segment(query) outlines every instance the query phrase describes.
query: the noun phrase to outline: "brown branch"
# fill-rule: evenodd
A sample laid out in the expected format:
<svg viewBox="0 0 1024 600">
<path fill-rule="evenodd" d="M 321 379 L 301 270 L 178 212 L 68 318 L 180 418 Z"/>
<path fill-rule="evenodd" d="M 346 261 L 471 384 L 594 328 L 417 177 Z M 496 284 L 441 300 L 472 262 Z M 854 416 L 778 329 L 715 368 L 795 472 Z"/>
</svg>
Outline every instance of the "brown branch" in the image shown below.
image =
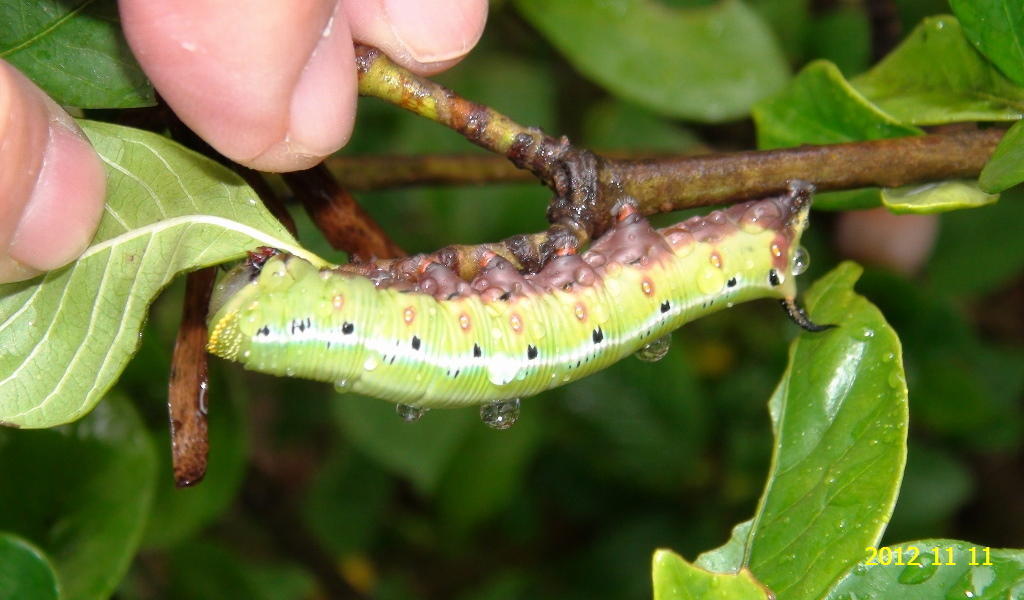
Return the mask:
<svg viewBox="0 0 1024 600">
<path fill-rule="evenodd" d="M 500 156 L 481 154 L 455 154 L 451 155 L 336 155 L 328 158 L 324 163 L 341 185 L 350 191 L 365 191 L 423 185 L 479 185 L 491 183 L 524 183 L 538 181 L 533 175 L 512 165 L 508 160 Z"/>
<path fill-rule="evenodd" d="M 490 108 L 463 99 L 449 89 L 399 68 L 376 49 L 356 46 L 360 93 L 380 98 L 460 132 L 471 141 L 510 159 L 514 165 L 528 169 L 556 193 L 548 209 L 548 220 L 583 243 L 611 227 L 613 206 L 627 197 L 637 203 L 644 215 L 751 199 L 784 192 L 790 179 L 802 179 L 822 190 L 850 189 L 875 185 L 892 187 L 927 181 L 977 176 L 1002 136 L 1001 129 L 973 130 L 912 137 L 754 152 L 663 159 L 633 160 L 607 158 L 570 145 L 566 139 L 556 140 L 533 128 L 524 127 Z"/>
<path fill-rule="evenodd" d="M 603 196 L 614 190 L 636 199 L 645 215 L 701 206 L 730 203 L 784 192 L 788 180 L 799 179 L 813 183 L 819 191 L 853 189 L 871 186 L 896 187 L 914 183 L 947 179 L 977 177 L 1004 133 L 1002 129 L 993 128 L 929 135 L 849 143 L 643 161 L 602 160 L 599 185 Z"/>
<path fill-rule="evenodd" d="M 205 347 L 207 337 L 206 316 L 215 277 L 216 269 L 211 267 L 188 273 L 183 314 L 173 353 L 168 388 L 168 404 L 174 480 L 178 487 L 192 486 L 200 482 L 205 475 L 209 448 L 207 422 L 207 358 Z"/>
<path fill-rule="evenodd" d="M 347 252 L 359 262 L 365 262 L 377 259 L 403 256 L 406 254 L 363 209 L 347 191 L 339 185 L 330 172 L 322 164 L 307 170 L 283 174 L 284 180 L 303 204 L 313 220 L 334 248 Z"/>
</svg>

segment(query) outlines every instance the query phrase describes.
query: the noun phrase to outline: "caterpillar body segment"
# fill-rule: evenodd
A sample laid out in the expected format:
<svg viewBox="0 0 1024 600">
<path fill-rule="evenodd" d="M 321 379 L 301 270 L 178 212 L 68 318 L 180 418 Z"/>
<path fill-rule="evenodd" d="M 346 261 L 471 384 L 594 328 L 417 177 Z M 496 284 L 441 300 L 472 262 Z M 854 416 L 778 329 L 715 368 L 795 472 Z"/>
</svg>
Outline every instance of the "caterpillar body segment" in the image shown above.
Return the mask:
<svg viewBox="0 0 1024 600">
<path fill-rule="evenodd" d="M 738 303 L 760 298 L 775 298 L 792 304 L 796 294 L 794 275 L 800 237 L 807 223 L 810 191 L 797 187 L 788 195 L 739 204 L 656 231 L 639 215 L 628 215 L 582 255 L 557 256 L 537 274 L 521 275 L 507 261 L 495 256 L 472 282 L 463 281 L 441 264 L 426 265 L 416 281 L 381 280 L 331 269 L 321 270 L 299 257 L 279 253 L 260 265 L 252 263 L 236 268 L 219 284 L 211 307 L 209 351 L 255 371 L 331 382 L 341 388 L 423 409 L 472 405 L 528 396 L 581 378 L 614 363 L 687 322 Z"/>
</svg>

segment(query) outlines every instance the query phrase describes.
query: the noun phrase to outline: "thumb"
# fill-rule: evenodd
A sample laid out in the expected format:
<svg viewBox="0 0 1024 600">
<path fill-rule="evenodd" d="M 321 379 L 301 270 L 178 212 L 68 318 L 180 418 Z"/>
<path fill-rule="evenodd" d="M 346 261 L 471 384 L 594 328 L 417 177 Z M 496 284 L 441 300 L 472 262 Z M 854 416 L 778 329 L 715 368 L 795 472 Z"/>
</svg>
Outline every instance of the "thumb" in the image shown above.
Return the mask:
<svg viewBox="0 0 1024 600">
<path fill-rule="evenodd" d="M 7 63 L 0 61 L 0 144 L 0 283 L 29 279 L 43 271 L 60 267 L 77 257 L 87 246 L 95 231 L 102 213 L 105 193 L 105 176 L 100 160 L 71 117 L 25 77 Z"/>
</svg>

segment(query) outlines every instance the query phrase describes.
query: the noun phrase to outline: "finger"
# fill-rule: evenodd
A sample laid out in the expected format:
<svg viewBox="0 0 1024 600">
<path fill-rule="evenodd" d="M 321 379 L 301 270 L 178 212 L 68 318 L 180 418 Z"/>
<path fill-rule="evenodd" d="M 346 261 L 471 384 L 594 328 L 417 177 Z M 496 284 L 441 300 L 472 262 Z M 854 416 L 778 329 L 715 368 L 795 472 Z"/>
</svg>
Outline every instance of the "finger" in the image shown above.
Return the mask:
<svg viewBox="0 0 1024 600">
<path fill-rule="evenodd" d="M 18 281 L 64 265 L 81 254 L 93 236 L 102 213 L 105 194 L 105 175 L 99 158 L 70 116 L 25 77 L 7 63 L 0 61 L 0 131 L 0 282 Z"/>
<path fill-rule="evenodd" d="M 351 134 L 356 95 L 354 56 L 349 30 L 339 4 L 334 0 L 251 0 L 247 2 L 225 2 L 221 0 L 122 0 L 120 7 L 124 29 L 132 49 L 155 86 L 180 119 L 224 155 L 247 166 L 263 170 L 284 171 L 310 167 L 342 146 Z"/>
<path fill-rule="evenodd" d="M 417 73 L 428 75 L 452 66 L 473 48 L 483 32 L 488 6 L 486 0 L 343 0 L 353 38 L 360 42 L 379 48 L 401 65 Z"/>
</svg>

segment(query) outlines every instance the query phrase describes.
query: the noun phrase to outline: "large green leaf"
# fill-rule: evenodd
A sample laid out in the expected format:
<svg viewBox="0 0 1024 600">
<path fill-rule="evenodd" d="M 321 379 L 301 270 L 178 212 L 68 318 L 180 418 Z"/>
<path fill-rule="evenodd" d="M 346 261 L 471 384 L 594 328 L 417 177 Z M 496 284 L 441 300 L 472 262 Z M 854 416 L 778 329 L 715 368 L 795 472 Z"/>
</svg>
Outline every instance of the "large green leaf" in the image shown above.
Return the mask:
<svg viewBox="0 0 1024 600">
<path fill-rule="evenodd" d="M 151 300 L 177 273 L 241 257 L 246 249 L 265 244 L 306 255 L 235 173 L 158 135 L 108 124 L 84 122 L 83 127 L 108 169 L 108 199 L 102 220 L 92 243 L 77 262 L 29 281 L 0 286 L 0 334 L 5 340 L 0 357 L 0 421 L 24 427 L 47 427 L 73 421 L 89 411 L 118 377 L 137 346 L 139 330 Z"/>
<path fill-rule="evenodd" d="M 717 573 L 705 570 L 690 564 L 676 554 L 666 550 L 658 550 L 653 557 L 652 575 L 655 600 L 687 600 L 692 599 L 721 600 L 768 600 L 775 597 L 765 587 L 760 584 L 748 570 L 742 570 L 735 574 Z"/>
<path fill-rule="evenodd" d="M 122 34 L 115 0 L 6 0 L 0 3 L 0 57 L 12 63 L 61 104 L 86 108 L 127 108 L 152 105 L 155 101 L 152 87 L 132 55 Z"/>
<path fill-rule="evenodd" d="M 1009 598 L 1019 598 L 1024 586 L 1024 550 L 996 549 L 961 541 L 944 539 L 926 539 L 898 544 L 874 556 L 874 561 L 870 555 L 842 578 L 824 598 L 828 600 L 847 600 L 853 598 L 899 598 L 903 600 L 931 600 L 936 598 L 986 600 Z"/>
<path fill-rule="evenodd" d="M 760 102 L 752 110 L 758 133 L 758 146 L 763 149 L 811 144 L 826 144 L 915 135 L 922 133 L 920 129 L 899 122 L 873 104 L 847 82 L 836 66 L 828 61 L 819 60 L 807 65 L 782 93 Z"/>
<path fill-rule="evenodd" d="M 51 564 L 42 551 L 21 537 L 8 533 L 0 532 L 0 598 L 42 600 L 58 600 L 60 596 L 59 582 Z"/>
<path fill-rule="evenodd" d="M 770 402 L 776 443 L 767 485 L 750 529 L 743 564 L 778 596 L 795 600 L 819 598 L 835 580 L 862 558 L 864 547 L 877 543 L 891 514 L 905 463 L 908 419 L 906 387 L 899 341 L 879 311 L 851 289 L 862 271 L 855 263 L 844 263 L 816 283 L 806 296 L 814 320 L 839 326 L 824 333 L 802 333 L 790 348 L 790 364 Z"/>
<path fill-rule="evenodd" d="M 585 75 L 619 96 L 666 115 L 693 120 L 715 122 L 743 117 L 754 102 L 778 90 L 788 77 L 788 69 L 783 56 L 770 30 L 753 11 L 737 0 L 725 0 L 708 7 L 673 9 L 652 0 L 518 0 L 517 5 L 521 13 Z"/>
<path fill-rule="evenodd" d="M 1020 85 L 1024 85 L 1024 5 L 1018 0 L 950 0 L 950 5 L 963 27 L 965 34 L 974 46 L 1000 68 L 1003 73 Z"/>
<path fill-rule="evenodd" d="M 87 418 L 70 427 L 45 431 L 0 430 L 0 517 L 0 530 L 13 531 L 43 548 L 52 560 L 59 576 L 64 598 L 71 600 L 99 600 L 108 598 L 127 569 L 140 540 L 150 509 L 153 492 L 155 464 L 154 448 L 138 416 L 130 404 L 120 399 L 109 399 Z"/>
<path fill-rule="evenodd" d="M 851 81 L 856 88 L 885 112 L 906 124 L 931 125 L 963 121 L 986 121 L 1015 120 L 1024 115 L 1024 89 L 1012 83 L 970 45 L 956 19 L 949 16 L 939 16 L 925 19 L 902 44 L 872 69 Z"/>
</svg>

